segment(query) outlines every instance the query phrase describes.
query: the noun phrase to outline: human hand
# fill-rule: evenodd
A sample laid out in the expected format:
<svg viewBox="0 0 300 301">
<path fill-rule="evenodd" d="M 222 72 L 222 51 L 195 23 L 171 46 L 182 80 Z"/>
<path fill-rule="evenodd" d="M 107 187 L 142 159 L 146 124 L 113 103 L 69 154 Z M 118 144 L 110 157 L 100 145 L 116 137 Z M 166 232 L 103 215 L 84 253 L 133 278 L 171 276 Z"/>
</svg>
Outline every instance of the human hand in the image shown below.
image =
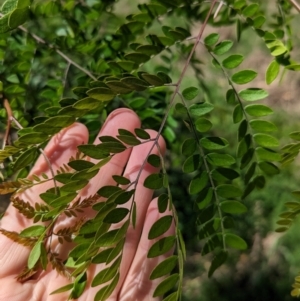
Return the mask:
<svg viewBox="0 0 300 301">
<path fill-rule="evenodd" d="M 154 267 L 170 255 L 170 252 L 151 259 L 147 258 L 147 254 L 150 247 L 156 240 L 148 241 L 148 232 L 154 222 L 164 215 L 171 214 L 168 210 L 163 214 L 158 213 L 157 201 L 152 200 L 153 191 L 143 186 L 144 179 L 149 175 L 158 170 L 148 164 L 146 164 L 140 176 L 135 198 L 137 210 L 136 227 L 129 226 L 120 267 L 120 275 L 119 282 L 108 300 L 111 301 L 116 300 L 123 301 L 160 300 L 152 297 L 153 293 L 161 278 L 150 281 L 149 277 Z M 46 270 L 40 270 L 23 283 L 17 281 L 17 277 L 27 264 L 30 248 L 17 243 L 0 233 L 0 301 L 38 301 L 67 300 L 69 292 L 51 295 L 49 294 L 55 290 L 70 283 L 69 279 L 57 273 L 49 264 Z M 115 155 L 79 193 L 79 197 L 87 197 L 96 194 L 100 187 L 116 184 L 112 179 L 112 175 L 123 175 L 132 181 L 135 180 L 150 148 L 153 144 L 149 142 L 137 146 Z M 54 172 L 63 164 L 68 162 L 70 157 L 75 155 L 77 151 L 77 146 L 88 141 L 88 130 L 81 124 L 77 123 L 63 130 L 51 139 L 44 151 L 49 159 Z M 127 109 L 119 109 L 111 113 L 98 135 L 116 136 L 120 128 L 133 132 L 134 129 L 140 127 L 140 122 L 136 114 Z M 0 229 L 19 232 L 32 225 L 32 220 L 27 219 L 14 207 L 10 205 L 1 221 Z M 93 300 L 97 292 L 102 286 L 91 287 L 91 281 L 99 272 L 105 268 L 105 264 L 92 264 L 87 270 L 87 287 L 78 300 Z M 43 203 L 39 195 L 53 186 L 53 182 L 49 181 L 35 186 L 20 193 L 19 197 L 23 200 L 32 204 L 38 202 Z M 57 239 L 52 239 L 51 248 L 64 260 L 68 257 L 69 251 L 74 247 L 74 243 L 58 243 Z M 40 156 L 30 173 L 29 177 L 34 174 L 39 175 L 44 173 L 51 177 L 51 171 L 44 157 Z M 59 228 L 65 227 L 74 222 L 74 218 L 65 217 L 59 219 L 55 227 Z M 174 224 L 170 228 L 163 236 L 174 235 Z M 165 147 L 164 141 L 160 137 L 159 142 L 160 148 L 164 153 Z M 90 210 L 84 212 L 90 217 L 95 215 L 94 211 Z M 156 136 L 155 131 L 148 131 L 152 138 Z M 153 153 L 159 153 L 155 146 Z M 98 137 L 94 143 L 99 143 Z M 95 163 L 94 159 L 89 160 Z"/>
</svg>

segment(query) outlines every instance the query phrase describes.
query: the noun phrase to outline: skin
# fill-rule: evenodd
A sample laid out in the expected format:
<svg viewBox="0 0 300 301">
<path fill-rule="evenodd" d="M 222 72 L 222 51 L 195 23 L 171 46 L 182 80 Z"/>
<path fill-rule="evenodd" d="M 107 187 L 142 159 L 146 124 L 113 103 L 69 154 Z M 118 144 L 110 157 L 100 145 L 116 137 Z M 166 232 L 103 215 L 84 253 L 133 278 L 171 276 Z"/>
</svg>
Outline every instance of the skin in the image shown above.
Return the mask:
<svg viewBox="0 0 300 301">
<path fill-rule="evenodd" d="M 120 278 L 117 286 L 108 300 L 113 301 L 120 301 L 161 300 L 152 296 L 155 288 L 162 280 L 150 281 L 149 276 L 156 265 L 172 254 L 170 253 L 151 259 L 147 259 L 147 253 L 152 244 L 157 240 L 148 241 L 148 233 L 153 223 L 164 215 L 170 215 L 172 212 L 159 213 L 157 207 L 157 200 L 152 200 L 153 191 L 144 187 L 142 183 L 147 176 L 159 170 L 147 164 L 142 172 L 136 191 L 137 218 L 135 230 L 130 226 L 126 236 L 126 240 L 120 270 Z M 26 300 L 35 301 L 54 301 L 67 300 L 68 293 L 48 295 L 53 291 L 69 283 L 68 279 L 60 275 L 49 266 L 46 271 L 40 271 L 29 280 L 23 283 L 17 282 L 16 277 L 26 265 L 30 249 L 14 242 L 0 233 L 0 301 L 22 301 Z M 94 195 L 100 187 L 107 185 L 115 185 L 111 175 L 124 175 L 132 181 L 136 179 L 139 170 L 150 148 L 153 143 L 145 143 L 114 156 L 110 162 L 101 168 L 99 172 L 78 195 L 83 198 Z M 75 123 L 52 138 L 44 150 L 51 163 L 53 170 L 56 171 L 63 163 L 67 163 L 70 157 L 76 154 L 78 145 L 86 143 L 88 139 L 88 132 L 84 125 Z M 132 132 L 140 126 L 140 121 L 135 113 L 127 109 L 119 109 L 111 113 L 100 131 L 99 136 L 107 135 L 116 136 L 120 128 L 126 129 Z M 1 221 L 0 227 L 6 230 L 19 232 L 27 227 L 32 225 L 32 221 L 27 219 L 12 206 L 10 206 Z M 91 265 L 88 271 L 88 286 L 78 301 L 93 300 L 101 285 L 93 288 L 89 286 L 93 278 L 106 267 L 103 263 L 96 265 Z M 50 181 L 33 187 L 18 195 L 24 200 L 31 203 L 41 202 L 39 194 L 52 187 L 54 182 Z M 45 173 L 51 178 L 51 173 L 44 157 L 40 156 L 29 175 Z M 65 259 L 74 245 L 70 244 L 59 244 L 54 237 L 51 247 L 58 253 L 60 258 Z M 59 220 L 54 230 L 70 226 L 75 219 L 65 217 Z M 162 236 L 168 236 L 174 234 L 174 225 Z M 165 143 L 161 137 L 159 143 L 161 150 L 165 152 Z M 85 212 L 85 216 L 93 217 L 94 212 L 90 210 Z M 154 139 L 156 132 L 149 130 L 148 132 Z M 151 153 L 159 154 L 156 146 Z M 111 226 L 119 229 L 121 224 Z M 94 144 L 100 143 L 98 137 Z M 89 160 L 96 163 L 94 159 Z"/>
</svg>

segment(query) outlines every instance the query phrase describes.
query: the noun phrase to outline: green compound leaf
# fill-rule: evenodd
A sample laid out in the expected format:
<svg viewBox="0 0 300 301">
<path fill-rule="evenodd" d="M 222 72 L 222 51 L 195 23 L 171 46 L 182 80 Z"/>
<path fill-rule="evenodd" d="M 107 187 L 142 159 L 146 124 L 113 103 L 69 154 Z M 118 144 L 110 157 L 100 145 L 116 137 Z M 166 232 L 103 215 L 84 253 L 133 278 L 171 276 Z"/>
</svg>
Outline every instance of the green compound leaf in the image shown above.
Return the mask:
<svg viewBox="0 0 300 301">
<path fill-rule="evenodd" d="M 185 99 L 188 100 L 192 100 L 197 97 L 197 96 L 199 93 L 199 89 L 195 87 L 189 87 L 184 90 L 183 90 L 182 94 Z"/>
<path fill-rule="evenodd" d="M 153 258 L 164 254 L 170 250 L 174 245 L 176 240 L 176 237 L 174 236 L 168 236 L 161 239 L 152 245 L 148 252 L 147 258 Z"/>
<path fill-rule="evenodd" d="M 231 55 L 222 61 L 222 63 L 223 67 L 228 69 L 232 69 L 237 67 L 243 62 L 244 58 L 242 55 Z"/>
<path fill-rule="evenodd" d="M 213 51 L 214 54 L 219 55 L 225 54 L 227 52 L 232 48 L 233 44 L 233 42 L 229 40 L 225 40 L 221 42 L 216 45 Z"/>
<path fill-rule="evenodd" d="M 232 76 L 231 78 L 234 83 L 242 85 L 250 82 L 256 78 L 257 74 L 258 73 L 252 70 L 244 70 L 239 72 L 238 72 L 233 75 Z"/>
<path fill-rule="evenodd" d="M 220 204 L 220 206 L 221 210 L 225 213 L 234 214 L 241 214 L 247 212 L 247 207 L 243 204 L 241 202 L 235 201 L 225 201 Z"/>
<path fill-rule="evenodd" d="M 182 145 L 182 149 L 181 150 L 183 155 L 188 156 L 193 155 L 197 148 L 197 141 L 193 138 L 189 138 L 185 140 Z"/>
<path fill-rule="evenodd" d="M 144 184 L 145 187 L 151 189 L 159 189 L 163 187 L 163 174 L 159 173 L 155 173 L 150 175 L 145 179 Z"/>
<path fill-rule="evenodd" d="M 195 122 L 195 126 L 197 131 L 200 132 L 200 133 L 209 131 L 212 127 L 213 125 L 208 119 L 204 118 L 198 118 Z"/>
<path fill-rule="evenodd" d="M 226 148 L 229 144 L 227 140 L 223 138 L 215 137 L 205 137 L 207 138 L 202 138 L 200 141 L 200 145 L 204 148 L 210 150 L 217 150 Z"/>
<path fill-rule="evenodd" d="M 86 92 L 89 97 L 102 101 L 109 101 L 113 99 L 116 95 L 113 91 L 107 88 L 94 88 L 90 90 L 89 90 Z"/>
<path fill-rule="evenodd" d="M 172 223 L 173 219 L 173 217 L 172 215 L 168 215 L 162 217 L 154 223 L 149 231 L 148 238 L 149 239 L 154 239 L 160 236 L 166 232 L 170 227 Z"/>
<path fill-rule="evenodd" d="M 271 62 L 266 71 L 266 83 L 269 85 L 276 79 L 278 75 L 280 70 L 280 66 L 277 62 L 276 60 L 275 60 Z"/>
<path fill-rule="evenodd" d="M 258 16 L 253 19 L 253 25 L 256 29 L 261 28 L 261 26 L 265 23 L 266 19 L 263 15 L 260 15 Z"/>
<path fill-rule="evenodd" d="M 212 46 L 218 42 L 220 36 L 218 35 L 220 34 L 215 33 L 211 33 L 213 34 L 208 35 L 204 40 L 205 45 L 208 46 Z"/>
<path fill-rule="evenodd" d="M 277 131 L 277 127 L 272 122 L 264 120 L 260 120 L 256 119 L 255 120 L 251 120 L 249 123 L 251 128 L 256 131 L 263 132 L 272 132 Z"/>
<path fill-rule="evenodd" d="M 233 198 L 240 197 L 242 196 L 242 192 L 240 188 L 230 184 L 223 184 L 218 186 L 217 185 L 216 191 L 219 196 L 225 198 Z"/>
<path fill-rule="evenodd" d="M 156 266 L 150 275 L 150 278 L 148 279 L 153 280 L 159 278 L 168 274 L 172 272 L 176 265 L 178 260 L 178 256 L 174 255 L 166 259 Z"/>
<path fill-rule="evenodd" d="M 208 103 L 203 103 L 199 104 L 195 104 L 191 106 L 190 106 L 189 110 L 192 115 L 196 117 L 199 117 L 204 115 L 210 112 L 214 109 L 214 106 L 212 104 Z"/>
<path fill-rule="evenodd" d="M 161 160 L 159 156 L 154 154 L 152 154 L 147 158 L 147 162 L 151 165 L 155 167 L 160 167 L 161 163 Z"/>
<path fill-rule="evenodd" d="M 247 243 L 240 237 L 234 234 L 228 233 L 225 234 L 225 239 L 226 245 L 232 248 L 238 249 L 239 250 L 243 250 L 247 249 Z"/>
<path fill-rule="evenodd" d="M 168 292 L 170 290 L 175 286 L 179 279 L 179 274 L 173 274 L 162 281 L 156 288 L 153 294 L 153 297 L 156 297 L 161 296 Z"/>
<path fill-rule="evenodd" d="M 117 223 L 121 221 L 128 215 L 129 211 L 127 208 L 116 208 L 109 212 L 104 219 L 103 222 L 112 224 L 113 223 Z"/>
<path fill-rule="evenodd" d="M 235 163 L 235 159 L 231 156 L 227 154 L 225 154 L 211 153 L 207 155 L 207 159 L 209 163 L 215 166 L 219 166 L 224 167 L 230 166 Z"/>
<path fill-rule="evenodd" d="M 97 194 L 98 193 L 101 197 L 102 196 L 106 198 L 109 198 L 111 196 L 115 193 L 117 192 L 121 192 L 123 190 L 120 187 L 116 186 L 108 186 L 110 185 L 102 187 L 98 190 Z"/>
<path fill-rule="evenodd" d="M 184 173 L 190 173 L 195 171 L 201 166 L 202 162 L 201 156 L 198 153 L 187 158 L 184 163 L 182 169 Z"/>
<path fill-rule="evenodd" d="M 42 242 L 37 242 L 34 246 L 29 255 L 27 265 L 28 269 L 32 269 L 36 264 L 39 260 L 41 255 Z"/>
<path fill-rule="evenodd" d="M 210 268 L 209 267 L 208 277 L 211 277 L 216 270 L 226 261 L 228 256 L 228 252 L 223 250 L 221 250 L 220 253 L 218 253 L 213 259 Z"/>
<path fill-rule="evenodd" d="M 259 100 L 264 99 L 269 95 L 267 91 L 262 89 L 256 88 L 248 88 L 250 89 L 246 89 L 239 92 L 239 96 L 243 99 L 247 101 L 255 101 Z"/>
<path fill-rule="evenodd" d="M 45 226 L 38 225 L 34 225 L 25 229 L 20 232 L 20 236 L 25 237 L 30 237 L 39 236 L 43 234 L 45 232 L 46 228 Z"/>
<path fill-rule="evenodd" d="M 278 147 L 279 145 L 279 141 L 274 137 L 266 134 L 262 134 L 260 133 L 258 134 L 254 134 L 253 137 L 256 143 L 261 146 L 268 148 L 274 147 Z"/>
<path fill-rule="evenodd" d="M 267 106 L 263 105 L 249 105 L 245 107 L 245 111 L 251 116 L 256 117 L 260 117 L 269 115 L 273 113 L 273 110 Z"/>
</svg>

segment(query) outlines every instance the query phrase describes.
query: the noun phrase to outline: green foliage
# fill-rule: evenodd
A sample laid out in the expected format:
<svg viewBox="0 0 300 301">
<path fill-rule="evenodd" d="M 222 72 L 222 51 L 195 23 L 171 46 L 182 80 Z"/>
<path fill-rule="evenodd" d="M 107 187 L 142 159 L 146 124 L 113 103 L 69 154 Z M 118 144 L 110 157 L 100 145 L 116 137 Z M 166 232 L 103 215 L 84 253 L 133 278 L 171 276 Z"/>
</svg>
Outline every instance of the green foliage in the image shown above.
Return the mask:
<svg viewBox="0 0 300 301">
<path fill-rule="evenodd" d="M 247 29 L 252 29 L 261 39 L 260 43 L 268 48 L 271 62 L 264 73 L 267 85 L 275 81 L 281 69 L 299 71 L 299 65 L 292 57 L 291 28 L 282 14 L 292 18 L 291 7 L 279 0 L 280 15 L 276 15 L 277 24 L 270 24 L 264 4 L 232 0 L 221 3 L 213 19 L 210 10 L 217 2 L 200 1 L 192 4 L 188 1 L 150 0 L 133 8 L 125 21 L 114 13 L 115 1 L 42 1 L 6 0 L 2 6 L 0 24 L 0 44 L 2 96 L 9 104 L 1 114 L 2 121 L 13 127 L 18 127 L 18 137 L 0 151 L 0 159 L 7 169 L 5 180 L 18 171 L 22 174 L 32 165 L 40 152 L 48 159 L 42 150 L 53 135 L 77 121 L 84 123 L 90 131 L 89 143 L 78 146 L 78 154 L 48 176 L 20 177 L 13 181 L 4 181 L 0 185 L 0 194 L 13 193 L 12 204 L 23 215 L 34 222 L 48 222 L 44 225 L 34 225 L 17 233 L 0 229 L 3 235 L 31 248 L 27 265 L 30 274 L 38 265 L 45 271 L 49 264 L 61 274 L 67 275 L 72 267 L 72 284 L 58 289 L 51 294 L 70 291 L 70 298 L 79 299 L 88 284 L 86 273 L 91 264 L 106 264 L 90 283 L 92 287 L 103 286 L 96 293 L 94 300 L 106 300 L 118 284 L 126 234 L 129 227 L 135 227 L 137 216 L 135 196 L 140 173 L 134 181 L 122 175 L 112 175 L 111 185 L 100 187 L 95 196 L 79 199 L 78 192 L 116 155 L 146 142 L 158 147 L 158 135 L 152 139 L 147 131 L 141 128 L 130 131 L 119 128 L 116 137 L 101 136 L 97 145 L 91 143 L 108 114 L 118 107 L 126 107 L 134 110 L 140 118 L 144 127 L 153 129 L 164 136 L 171 155 L 165 159 L 161 153 L 156 155 L 148 153 L 142 167 L 147 163 L 162 170 L 149 174 L 143 182 L 144 187 L 158 191 L 157 203 L 160 214 L 172 209 L 172 214 L 165 215 L 152 224 L 147 239 L 155 241 L 148 250 L 147 258 L 155 258 L 175 248 L 176 253 L 158 264 L 151 273 L 150 280 L 164 277 L 153 292 L 153 297 L 163 297 L 167 300 L 179 300 L 182 294 L 183 262 L 187 255 L 179 227 L 181 222 L 173 206 L 174 188 L 171 184 L 169 167 L 173 161 L 180 165 L 188 184 L 185 188 L 191 199 L 186 202 L 196 223 L 194 227 L 201 246 L 201 255 L 212 254 L 208 273 L 209 277 L 230 258 L 232 249 L 245 250 L 248 243 L 239 235 L 238 215 L 253 212 L 247 208 L 245 200 L 251 192 L 264 188 L 267 178 L 280 172 L 278 162 L 286 164 L 294 160 L 300 149 L 300 132 L 291 133 L 290 138 L 297 141 L 286 146 L 278 153 L 279 140 L 274 136 L 278 126 L 266 118 L 274 112 L 269 106 L 260 102 L 268 97 L 268 91 L 256 85 L 257 71 L 242 67 L 247 55 L 234 53 L 236 42 L 230 39 L 222 40 L 218 32 L 203 36 L 203 31 L 208 24 L 213 24 L 216 30 L 223 26 L 236 24 L 238 42 Z M 219 106 L 202 75 L 208 61 L 198 59 L 195 48 L 201 40 L 202 49 L 212 60 L 216 76 L 219 71 L 228 83 L 224 96 L 226 109 L 223 114 L 230 116 L 237 134 L 235 139 L 228 138 L 225 127 L 220 131 L 215 129 Z M 29 204 L 18 197 L 17 193 L 45 182 L 53 182 L 53 188 L 40 194 L 43 203 Z M 288 210 L 280 215 L 278 233 L 287 230 L 299 213 L 299 201 L 286 202 Z M 60 244 L 71 241 L 75 245 L 64 263 L 50 247 L 44 247 L 56 235 Z M 54 232 L 55 225 L 61 216 L 78 218 L 74 226 Z M 195 69 L 196 82 L 185 86 L 184 79 L 189 68 Z M 96 211 L 95 217 L 88 220 L 79 217 L 86 208 Z M 196 39 L 191 38 L 193 24 L 200 21 L 202 25 Z M 172 69 L 179 59 L 184 63 L 179 76 Z M 175 235 L 165 236 L 174 222 L 176 230 Z M 293 295 L 299 296 L 299 281 L 297 277 Z M 237 86 L 254 82 L 254 87 L 247 86 L 242 90 Z M 185 22 L 172 26 L 180 16 Z M 92 164 L 86 157 L 94 158 Z M 299 191 L 293 195 L 299 199 Z"/>
</svg>

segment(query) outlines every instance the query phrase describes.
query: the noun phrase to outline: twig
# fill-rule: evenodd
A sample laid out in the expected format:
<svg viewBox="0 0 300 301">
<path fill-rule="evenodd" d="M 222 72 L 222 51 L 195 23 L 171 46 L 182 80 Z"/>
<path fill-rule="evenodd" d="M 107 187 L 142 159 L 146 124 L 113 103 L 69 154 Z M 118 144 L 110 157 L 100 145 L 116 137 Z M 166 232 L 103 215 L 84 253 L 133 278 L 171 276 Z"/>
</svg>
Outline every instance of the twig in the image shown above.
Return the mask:
<svg viewBox="0 0 300 301">
<path fill-rule="evenodd" d="M 300 12 L 300 7 L 299 3 L 295 0 L 289 0 L 291 4 L 295 7 L 298 12 Z"/>
<path fill-rule="evenodd" d="M 213 0 L 212 2 L 209 10 L 197 36 L 196 40 L 192 49 L 185 64 L 181 74 L 176 84 L 175 83 L 176 88 L 171 97 L 170 102 L 167 109 L 159 129 L 156 136 L 155 141 L 149 150 L 145 160 L 144 161 L 139 170 L 138 174 L 136 178 L 136 186 L 147 161 L 147 159 L 156 145 L 158 144 L 158 141 L 166 122 L 170 111 L 174 103 L 175 98 L 176 96 L 179 92 L 180 86 L 185 74 L 193 55 L 201 39 L 206 26 L 211 15 L 214 7 L 218 0 Z M 134 198 L 133 201 L 134 203 Z"/>
</svg>

